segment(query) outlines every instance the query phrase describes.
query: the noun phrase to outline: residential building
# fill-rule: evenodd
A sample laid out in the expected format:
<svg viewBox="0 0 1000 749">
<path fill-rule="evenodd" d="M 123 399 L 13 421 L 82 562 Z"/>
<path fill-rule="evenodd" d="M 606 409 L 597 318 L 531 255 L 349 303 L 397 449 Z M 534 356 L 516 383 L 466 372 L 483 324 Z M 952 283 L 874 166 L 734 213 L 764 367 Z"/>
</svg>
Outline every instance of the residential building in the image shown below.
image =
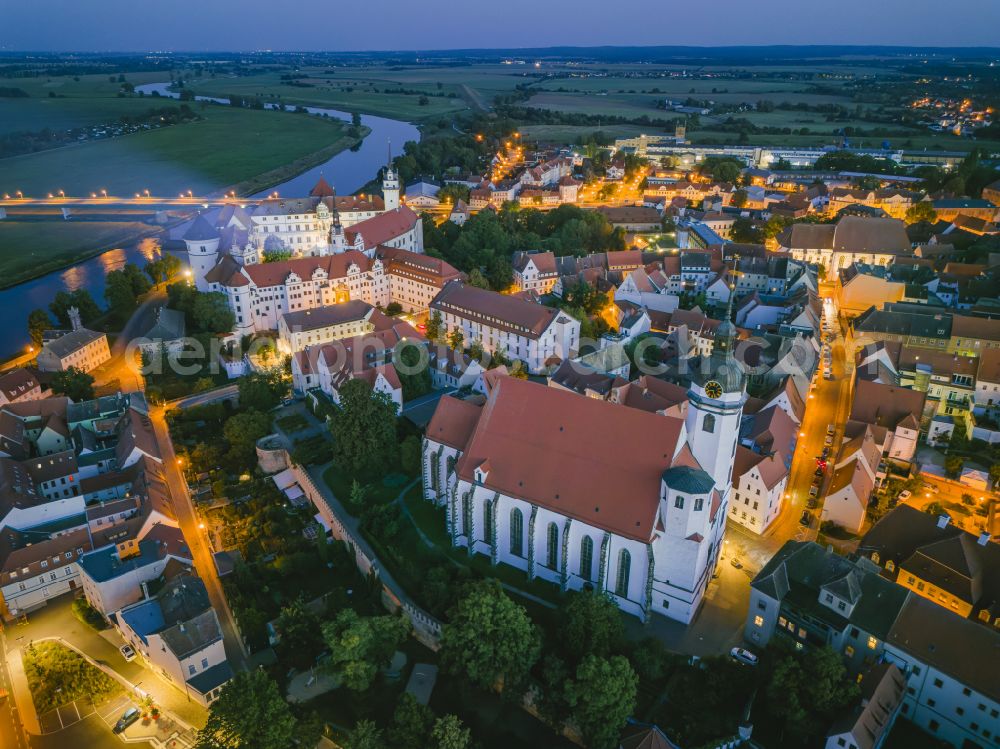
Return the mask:
<svg viewBox="0 0 1000 749">
<path fill-rule="evenodd" d="M 580 323 L 565 312 L 512 296 L 508 296 L 470 286 L 460 282 L 453 282 L 445 286 L 430 304 L 431 314 L 440 313 L 442 321 L 442 330 L 447 337 L 459 330 L 466 347 L 478 341 L 489 354 L 499 353 L 511 360 L 522 360 L 531 373 L 539 373 L 551 364 L 574 356 L 580 344 Z"/>
<path fill-rule="evenodd" d="M 996 655 L 1000 650 L 1000 633 L 994 628 L 983 627 L 954 614 L 922 597 L 911 595 L 898 614 L 885 644 L 884 657 L 906 675 L 907 683 L 901 714 L 930 735 L 962 749 L 995 745 L 1000 734 L 1000 686 L 996 677 Z"/>
<path fill-rule="evenodd" d="M 44 372 L 54 372 L 65 371 L 72 367 L 88 372 L 93 370 L 110 360 L 111 356 L 106 334 L 81 327 L 77 327 L 44 344 L 37 357 L 37 367 Z"/>
<path fill-rule="evenodd" d="M 122 636 L 151 669 L 203 706 L 207 706 L 217 698 L 222 688 L 234 675 L 226 659 L 221 628 L 216 614 L 211 605 L 203 582 L 195 574 L 180 572 L 167 579 L 156 594 L 124 607 L 115 614 L 114 622 Z"/>
<path fill-rule="evenodd" d="M 356 336 L 375 330 L 376 326 L 372 318 L 381 323 L 392 320 L 363 300 L 351 300 L 343 303 L 317 308 L 285 313 L 279 320 L 278 329 L 278 349 L 283 353 L 294 353 L 312 345 L 320 345 L 334 340 Z"/>
<path fill-rule="evenodd" d="M 1000 547 L 985 533 L 977 536 L 951 524 L 949 516 L 933 516 L 907 505 L 900 505 L 884 516 L 860 541 L 858 552 L 880 566 L 885 577 L 959 615 L 1000 629 Z"/>
<path fill-rule="evenodd" d="M 780 454 L 767 455 L 756 453 L 740 444 L 737 448 L 733 478 L 733 497 L 730 503 L 729 519 L 761 535 L 780 514 L 788 475 L 788 470 Z"/>
<path fill-rule="evenodd" d="M 559 277 L 555 255 L 550 252 L 539 252 L 537 253 L 516 253 L 513 266 L 514 284 L 518 291 L 535 291 L 540 294 L 550 293 Z"/>
<path fill-rule="evenodd" d="M 851 708 L 835 721 L 827 732 L 824 749 L 879 749 L 884 745 L 901 710 L 906 686 L 906 679 L 900 670 L 892 663 L 881 663 L 875 665 L 864 674 L 860 684 L 861 693 L 859 703 Z"/>
<path fill-rule="evenodd" d="M 887 265 L 899 256 L 912 254 L 912 246 L 902 221 L 890 218 L 872 218 L 856 216 L 844 216 L 835 224 L 793 224 L 776 237 L 777 246 L 797 260 L 821 265 L 831 274 L 854 263 L 864 263 L 872 265 Z"/>
<path fill-rule="evenodd" d="M 37 400 L 42 397 L 42 389 L 37 377 L 31 372 L 24 368 L 16 368 L 0 374 L 0 406 L 11 403 L 24 401 Z"/>
<path fill-rule="evenodd" d="M 744 636 L 748 642 L 763 647 L 775 637 L 785 637 L 799 648 L 829 646 L 842 655 L 850 672 L 856 674 L 863 673 L 880 661 L 897 615 L 910 594 L 904 589 L 881 577 L 877 568 L 866 559 L 851 561 L 816 543 L 788 540 L 753 579 Z"/>
</svg>

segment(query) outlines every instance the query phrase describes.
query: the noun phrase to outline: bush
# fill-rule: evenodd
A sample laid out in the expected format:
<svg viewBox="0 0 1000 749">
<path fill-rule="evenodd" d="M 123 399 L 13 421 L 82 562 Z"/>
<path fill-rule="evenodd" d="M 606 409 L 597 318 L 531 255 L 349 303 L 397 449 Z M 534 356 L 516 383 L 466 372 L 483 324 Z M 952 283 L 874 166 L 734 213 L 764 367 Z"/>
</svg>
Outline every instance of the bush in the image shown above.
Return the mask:
<svg viewBox="0 0 1000 749">
<path fill-rule="evenodd" d="M 107 624 L 100 612 L 93 608 L 85 597 L 79 597 L 74 600 L 72 604 L 72 610 L 74 615 L 78 620 L 94 629 L 96 631 L 101 631 L 107 627 Z"/>
</svg>

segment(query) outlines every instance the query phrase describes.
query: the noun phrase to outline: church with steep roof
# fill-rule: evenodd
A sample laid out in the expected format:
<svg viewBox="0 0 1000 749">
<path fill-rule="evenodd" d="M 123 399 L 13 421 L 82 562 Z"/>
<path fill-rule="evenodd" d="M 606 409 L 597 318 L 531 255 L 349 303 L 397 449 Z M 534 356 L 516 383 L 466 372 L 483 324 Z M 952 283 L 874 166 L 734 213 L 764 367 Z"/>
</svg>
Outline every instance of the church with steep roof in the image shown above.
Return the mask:
<svg viewBox="0 0 1000 749">
<path fill-rule="evenodd" d="M 727 319 L 719 325 L 711 355 L 705 358 L 686 391 L 687 409 L 677 414 L 652 412 L 504 376 L 489 378 L 484 406 L 450 396 L 442 398 L 425 434 L 422 453 L 424 499 L 446 508 L 447 529 L 453 545 L 524 571 L 528 579 L 543 578 L 564 590 L 595 589 L 609 594 L 622 610 L 645 620 L 656 614 L 689 624 L 696 615 L 720 557 L 733 479 L 733 468 L 746 392 L 746 374 L 734 355 L 737 328 Z"/>
</svg>

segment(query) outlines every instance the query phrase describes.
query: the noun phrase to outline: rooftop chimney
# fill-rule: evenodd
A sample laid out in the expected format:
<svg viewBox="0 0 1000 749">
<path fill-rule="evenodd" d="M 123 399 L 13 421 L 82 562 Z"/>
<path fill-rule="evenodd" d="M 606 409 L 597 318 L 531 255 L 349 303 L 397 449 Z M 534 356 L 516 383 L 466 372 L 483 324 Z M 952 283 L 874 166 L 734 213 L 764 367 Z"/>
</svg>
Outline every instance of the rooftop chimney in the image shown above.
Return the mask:
<svg viewBox="0 0 1000 749">
<path fill-rule="evenodd" d="M 990 542 L 991 538 L 991 534 L 985 531 L 980 534 L 977 543 L 981 546 L 986 546 Z"/>
<path fill-rule="evenodd" d="M 951 520 L 950 515 L 943 514 L 938 516 L 937 527 L 942 529 L 946 528 L 949 524 Z"/>
</svg>

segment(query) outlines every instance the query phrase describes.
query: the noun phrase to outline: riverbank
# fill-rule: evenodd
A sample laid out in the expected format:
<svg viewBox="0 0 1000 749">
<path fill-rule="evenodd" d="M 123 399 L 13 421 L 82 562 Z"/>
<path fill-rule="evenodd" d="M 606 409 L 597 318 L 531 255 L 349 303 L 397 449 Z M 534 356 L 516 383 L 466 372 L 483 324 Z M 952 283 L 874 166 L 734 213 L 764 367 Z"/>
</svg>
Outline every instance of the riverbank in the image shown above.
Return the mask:
<svg viewBox="0 0 1000 749">
<path fill-rule="evenodd" d="M 80 263 L 126 245 L 134 244 L 145 238 L 158 235 L 170 226 L 187 219 L 190 215 L 179 216 L 162 226 L 138 221 L 65 221 L 58 217 L 50 221 L 26 220 L 20 222 L 15 213 L 0 223 L 0 291 Z M 279 186 L 329 161 L 340 153 L 359 146 L 371 132 L 371 128 L 361 126 L 359 138 L 344 134 L 326 146 L 286 164 L 230 185 L 222 186 L 211 192 L 218 195 L 233 192 L 244 198 Z"/>
</svg>

